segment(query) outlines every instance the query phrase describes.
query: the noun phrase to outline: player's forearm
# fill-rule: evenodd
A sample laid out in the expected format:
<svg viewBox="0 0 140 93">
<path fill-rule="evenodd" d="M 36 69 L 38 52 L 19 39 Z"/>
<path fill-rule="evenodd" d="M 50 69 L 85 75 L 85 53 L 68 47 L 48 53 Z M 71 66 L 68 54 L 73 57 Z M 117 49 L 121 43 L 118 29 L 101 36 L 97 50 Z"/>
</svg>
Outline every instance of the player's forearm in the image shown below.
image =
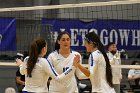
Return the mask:
<svg viewBox="0 0 140 93">
<path fill-rule="evenodd" d="M 17 83 L 23 85 L 25 85 L 25 82 L 20 80 L 17 80 Z"/>
<path fill-rule="evenodd" d="M 60 75 L 58 75 L 55 79 L 59 81 L 65 79 L 63 78 L 67 78 L 70 74 L 73 74 L 76 68 L 73 66 L 71 67 L 65 71 L 65 72 Z"/>
<path fill-rule="evenodd" d="M 140 76 L 136 76 L 133 78 L 137 79 L 140 78 Z"/>
<path fill-rule="evenodd" d="M 90 75 L 90 71 L 84 67 L 80 64 L 79 63 L 78 67 L 88 78 Z"/>
<path fill-rule="evenodd" d="M 77 78 L 78 76 L 78 79 L 88 79 L 90 77 L 87 77 L 81 70 L 77 72 L 76 73 Z M 79 68 L 78 67 L 78 69 L 79 69 Z"/>
<path fill-rule="evenodd" d="M 129 76 L 128 80 L 134 80 L 139 78 L 137 77 L 132 77 L 130 78 Z"/>
</svg>

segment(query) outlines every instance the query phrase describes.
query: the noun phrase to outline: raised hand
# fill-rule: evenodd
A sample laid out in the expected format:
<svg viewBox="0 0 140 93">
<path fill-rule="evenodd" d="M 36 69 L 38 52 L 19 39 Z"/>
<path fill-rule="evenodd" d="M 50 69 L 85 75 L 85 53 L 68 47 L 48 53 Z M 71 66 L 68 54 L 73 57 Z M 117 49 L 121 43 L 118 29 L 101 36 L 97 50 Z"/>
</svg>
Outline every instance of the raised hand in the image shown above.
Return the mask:
<svg viewBox="0 0 140 93">
<path fill-rule="evenodd" d="M 73 63 L 73 66 L 77 67 L 80 62 L 80 55 L 75 55 Z"/>
</svg>

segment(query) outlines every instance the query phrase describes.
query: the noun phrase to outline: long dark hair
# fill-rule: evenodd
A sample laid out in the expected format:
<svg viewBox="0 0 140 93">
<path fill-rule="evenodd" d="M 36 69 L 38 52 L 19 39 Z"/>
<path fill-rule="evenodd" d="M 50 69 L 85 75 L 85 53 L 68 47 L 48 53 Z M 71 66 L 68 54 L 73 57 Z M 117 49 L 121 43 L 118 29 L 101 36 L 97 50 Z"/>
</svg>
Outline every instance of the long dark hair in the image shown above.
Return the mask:
<svg viewBox="0 0 140 93">
<path fill-rule="evenodd" d="M 37 38 L 39 39 L 34 40 L 31 44 L 29 52 L 29 58 L 27 62 L 27 75 L 28 77 L 32 77 L 32 75 L 31 74 L 34 67 L 36 63 L 40 53 L 41 53 L 42 48 L 46 47 L 46 43 L 47 44 L 45 39 L 41 38 Z"/>
<path fill-rule="evenodd" d="M 70 34 L 68 32 L 64 31 L 63 32 L 59 32 L 59 33 L 56 40 L 55 45 L 55 50 L 59 50 L 60 48 L 60 44 L 58 44 L 58 40 L 60 40 L 63 35 L 66 34 L 69 36 L 70 39 Z"/>
<path fill-rule="evenodd" d="M 89 32 L 89 33 L 85 35 L 85 41 L 86 39 L 89 43 L 91 41 L 94 45 L 94 47 L 97 47 L 99 51 L 101 51 L 105 59 L 106 63 L 106 78 L 107 82 L 111 88 L 112 86 L 113 88 L 112 77 L 112 71 L 110 63 L 105 51 L 105 49 L 98 36 L 98 35 L 93 32 Z"/>
</svg>

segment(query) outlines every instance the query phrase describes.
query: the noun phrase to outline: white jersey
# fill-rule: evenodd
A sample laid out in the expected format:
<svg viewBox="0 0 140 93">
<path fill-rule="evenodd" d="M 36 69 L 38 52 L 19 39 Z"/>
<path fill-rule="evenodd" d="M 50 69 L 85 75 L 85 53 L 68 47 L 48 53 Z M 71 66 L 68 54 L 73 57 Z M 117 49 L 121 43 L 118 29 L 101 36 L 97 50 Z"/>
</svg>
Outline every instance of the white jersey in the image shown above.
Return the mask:
<svg viewBox="0 0 140 93">
<path fill-rule="evenodd" d="M 27 61 L 29 57 L 26 57 L 23 64 L 20 65 L 20 72 L 23 76 L 25 73 L 25 86 L 23 90 L 24 91 L 32 92 L 37 93 L 48 93 L 47 83 L 48 79 L 50 76 L 55 79 L 56 79 L 58 83 L 62 83 L 61 82 L 65 84 L 65 82 L 64 82 L 60 79 L 65 79 L 68 75 L 68 78 L 70 74 L 74 72 L 72 71 L 75 71 L 75 67 L 72 66 L 72 67 L 60 75 L 58 75 L 58 74 L 54 69 L 49 61 L 45 58 L 39 57 L 31 74 L 32 76 L 33 77 L 28 77 L 27 74 Z"/>
<path fill-rule="evenodd" d="M 109 59 L 111 65 L 121 65 L 121 61 L 120 54 L 118 51 L 114 56 L 112 53 L 108 52 L 107 55 Z M 120 79 L 122 78 L 121 69 L 122 68 L 112 68 L 113 82 L 113 84 L 120 84 Z"/>
<path fill-rule="evenodd" d="M 78 93 L 77 82 L 75 76 L 76 75 L 78 76 L 78 78 L 82 78 L 80 77 L 83 76 L 80 70 L 77 68 L 75 72 L 74 70 L 73 74 L 67 78 L 62 81 L 65 81 L 70 83 L 66 86 L 68 87 L 61 86 L 63 85 L 57 82 L 55 81 L 57 80 L 52 79 L 51 83 L 50 81 L 49 93 Z M 66 70 L 70 68 L 73 64 L 73 60 L 75 56 L 75 54 L 79 54 L 80 55 L 79 53 L 75 51 L 71 51 L 71 52 L 67 58 L 64 58 L 57 50 L 53 52 L 48 56 L 47 60 L 48 59 L 51 63 L 52 61 L 52 64 L 55 70 L 60 74 L 64 72 Z M 74 73 L 76 72 L 76 74 Z"/>
<path fill-rule="evenodd" d="M 89 66 L 88 68 L 90 72 L 90 76 L 89 77 L 91 81 L 92 87 L 92 92 L 96 92 L 107 93 L 116 93 L 113 87 L 112 89 L 108 84 L 106 80 L 106 63 L 104 57 L 100 51 L 98 50 L 95 51 L 90 54 L 90 56 L 88 62 L 89 62 Z"/>
</svg>

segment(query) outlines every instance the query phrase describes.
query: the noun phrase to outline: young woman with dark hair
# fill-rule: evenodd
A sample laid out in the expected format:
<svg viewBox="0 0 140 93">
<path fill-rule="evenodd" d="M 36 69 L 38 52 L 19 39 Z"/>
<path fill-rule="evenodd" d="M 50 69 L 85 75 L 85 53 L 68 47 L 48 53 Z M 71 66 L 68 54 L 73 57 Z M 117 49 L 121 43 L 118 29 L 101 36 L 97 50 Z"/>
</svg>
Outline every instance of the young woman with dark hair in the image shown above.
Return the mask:
<svg viewBox="0 0 140 93">
<path fill-rule="evenodd" d="M 85 45 L 87 52 L 90 52 L 91 53 L 88 60 L 88 65 L 89 63 L 88 69 L 87 69 L 80 64 L 78 62 L 78 67 L 86 76 L 90 78 L 92 86 L 92 93 L 98 93 L 96 92 L 107 93 L 115 93 L 115 91 L 113 87 L 112 80 L 112 72 L 108 57 L 107 57 L 104 47 L 99 38 L 94 32 L 89 32 L 89 33 L 85 35 Z"/>
<path fill-rule="evenodd" d="M 29 52 L 29 57 L 26 57 L 23 63 L 20 59 L 18 59 L 16 60 L 17 64 L 20 68 L 20 72 L 23 76 L 25 73 L 25 86 L 23 90 L 23 93 L 48 93 L 47 82 L 49 77 L 51 77 L 57 80 L 56 82 L 57 82 L 63 85 L 66 84 L 67 84 L 67 82 L 63 82 L 62 79 L 64 79 L 73 73 L 74 70 L 75 72 L 75 67 L 73 66 L 77 66 L 73 64 L 72 66 L 63 73 L 60 75 L 55 71 L 51 63 L 45 58 L 44 57 L 47 51 L 47 43 L 44 39 L 40 38 L 39 38 L 35 40 L 34 40 L 31 45 Z M 77 60 L 81 60 L 76 57 L 74 57 L 73 61 L 76 62 Z"/>
<path fill-rule="evenodd" d="M 64 31 L 65 32 L 60 32 L 58 35 L 55 46 L 55 51 L 54 51 L 49 55 L 47 59 L 51 62 L 56 71 L 60 74 L 64 72 L 64 71 L 68 69 L 72 66 L 74 57 L 76 56 L 74 55 L 79 55 L 80 58 L 79 59 L 81 58 L 80 54 L 78 52 L 71 50 L 70 45 L 71 38 L 70 37 L 69 33 Z M 56 82 L 56 80 L 52 79 L 50 83 L 49 92 L 52 93 L 78 93 L 77 81 L 76 80 L 75 75 L 80 79 L 84 79 L 84 77 L 81 77 L 83 73 L 78 69 L 76 69 L 71 76 L 70 76 L 63 81 L 69 82 L 69 83 L 66 88 L 61 84 Z M 81 60 L 80 61 L 81 63 Z"/>
</svg>

